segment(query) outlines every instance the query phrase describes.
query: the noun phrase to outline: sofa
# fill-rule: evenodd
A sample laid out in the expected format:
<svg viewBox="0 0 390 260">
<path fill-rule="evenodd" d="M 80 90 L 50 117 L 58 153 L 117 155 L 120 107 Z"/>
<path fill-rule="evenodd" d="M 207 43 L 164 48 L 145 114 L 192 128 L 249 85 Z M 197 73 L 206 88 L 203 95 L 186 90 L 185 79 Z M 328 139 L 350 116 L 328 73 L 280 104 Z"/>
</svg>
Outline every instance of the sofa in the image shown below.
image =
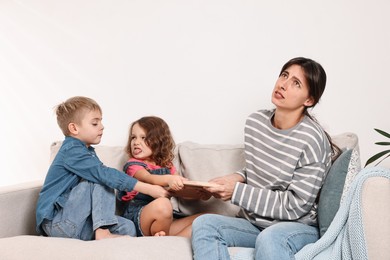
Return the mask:
<svg viewBox="0 0 390 260">
<path fill-rule="evenodd" d="M 83 241 L 65 238 L 50 238 L 37 235 L 35 229 L 35 208 L 37 200 L 43 181 L 37 181 L 0 188 L 0 259 L 130 259 L 192 259 L 192 253 L 191 244 L 188 238 L 171 236 L 161 237 L 124 237 L 95 241 Z M 243 144 L 199 144 L 191 142 L 185 142 L 177 144 L 175 164 L 182 175 L 192 180 L 207 181 L 212 178 L 234 172 L 244 166 L 244 155 Z M 365 182 L 362 197 L 362 209 L 365 237 L 369 259 L 390 259 L 390 252 L 388 248 L 390 241 L 390 180 L 378 177 L 372 177 Z M 333 179 L 320 194 L 319 212 L 321 207 L 324 217 L 318 214 L 325 232 L 326 226 L 330 224 L 335 212 L 354 177 L 361 169 L 360 164 L 358 138 L 355 133 L 342 133 L 331 137 L 344 152 L 349 152 L 346 161 L 335 164 L 331 168 Z M 191 201 L 175 198 L 171 198 L 174 209 L 184 214 L 190 214 L 205 212 L 234 216 L 239 208 L 231 203 L 212 198 L 206 201 Z M 96 152 L 105 165 L 121 169 L 127 159 L 123 147 L 97 145 Z M 253 258 L 253 249 L 230 247 L 229 251 L 232 259 L 248 259 Z M 50 157 L 52 161 L 62 142 L 54 142 L 50 148 Z M 119 202 L 117 206 L 120 213 L 121 206 Z M 326 180 L 331 179 L 330 172 Z"/>
</svg>

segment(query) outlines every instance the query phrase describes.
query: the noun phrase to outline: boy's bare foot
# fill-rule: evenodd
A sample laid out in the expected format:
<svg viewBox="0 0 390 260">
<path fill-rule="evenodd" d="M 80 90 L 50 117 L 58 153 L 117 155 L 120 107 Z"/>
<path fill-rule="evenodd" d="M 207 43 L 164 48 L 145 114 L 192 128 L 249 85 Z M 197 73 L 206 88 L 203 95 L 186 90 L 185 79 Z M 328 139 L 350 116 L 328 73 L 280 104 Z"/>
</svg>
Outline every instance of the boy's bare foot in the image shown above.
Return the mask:
<svg viewBox="0 0 390 260">
<path fill-rule="evenodd" d="M 125 235 L 112 234 L 108 229 L 97 228 L 95 232 L 95 240 L 99 240 L 109 238 L 111 238 L 124 237 Z"/>
<path fill-rule="evenodd" d="M 166 236 L 166 233 L 164 231 L 160 231 L 154 234 L 156 235 L 153 236 Z"/>
</svg>

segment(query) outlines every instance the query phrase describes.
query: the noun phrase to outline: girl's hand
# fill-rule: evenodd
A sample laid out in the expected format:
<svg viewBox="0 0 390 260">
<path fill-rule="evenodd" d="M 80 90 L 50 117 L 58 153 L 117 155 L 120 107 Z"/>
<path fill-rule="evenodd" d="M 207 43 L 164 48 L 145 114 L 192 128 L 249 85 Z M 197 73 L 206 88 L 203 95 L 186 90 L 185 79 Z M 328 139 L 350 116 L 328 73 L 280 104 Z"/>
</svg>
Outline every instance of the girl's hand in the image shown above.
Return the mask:
<svg viewBox="0 0 390 260">
<path fill-rule="evenodd" d="M 181 190 L 184 186 L 183 181 L 188 179 L 178 175 L 167 175 L 168 181 L 168 190 L 177 191 Z"/>
</svg>

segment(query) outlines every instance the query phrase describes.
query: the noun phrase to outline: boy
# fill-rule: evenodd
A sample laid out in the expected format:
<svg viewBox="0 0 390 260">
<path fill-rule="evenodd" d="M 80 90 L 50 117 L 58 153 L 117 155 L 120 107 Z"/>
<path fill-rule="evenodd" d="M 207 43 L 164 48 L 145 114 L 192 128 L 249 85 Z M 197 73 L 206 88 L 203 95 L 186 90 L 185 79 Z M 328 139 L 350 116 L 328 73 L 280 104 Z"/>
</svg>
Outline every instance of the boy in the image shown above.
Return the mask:
<svg viewBox="0 0 390 260">
<path fill-rule="evenodd" d="M 135 227 L 131 221 L 115 215 L 115 196 L 114 189 L 125 191 L 135 190 L 149 195 L 155 198 L 168 196 L 168 192 L 160 186 L 141 182 L 113 168 L 108 167 L 102 164 L 91 145 L 99 144 L 103 133 L 102 114 L 100 106 L 92 99 L 85 97 L 72 97 L 56 107 L 57 122 L 65 137 L 64 142 L 49 169 L 42 189 L 39 195 L 36 212 L 37 232 L 42 235 L 57 237 L 77 238 L 83 240 L 110 238 L 125 235 L 135 236 Z"/>
</svg>

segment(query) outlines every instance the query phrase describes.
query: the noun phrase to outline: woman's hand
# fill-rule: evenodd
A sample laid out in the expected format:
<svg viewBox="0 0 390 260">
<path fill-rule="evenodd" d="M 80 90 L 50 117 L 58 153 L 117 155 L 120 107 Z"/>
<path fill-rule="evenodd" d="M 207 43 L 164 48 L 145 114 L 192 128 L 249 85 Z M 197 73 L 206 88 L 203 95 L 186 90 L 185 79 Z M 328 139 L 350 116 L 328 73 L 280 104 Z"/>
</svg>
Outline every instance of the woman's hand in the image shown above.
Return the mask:
<svg viewBox="0 0 390 260">
<path fill-rule="evenodd" d="M 212 195 L 216 198 L 222 199 L 222 200 L 226 201 L 230 199 L 231 199 L 234 189 L 235 186 L 237 182 L 243 182 L 244 178 L 240 175 L 234 173 L 229 175 L 224 176 L 215 178 L 210 180 L 209 182 L 212 183 L 219 184 L 212 187 L 205 188 L 208 192 L 212 193 Z"/>
</svg>

